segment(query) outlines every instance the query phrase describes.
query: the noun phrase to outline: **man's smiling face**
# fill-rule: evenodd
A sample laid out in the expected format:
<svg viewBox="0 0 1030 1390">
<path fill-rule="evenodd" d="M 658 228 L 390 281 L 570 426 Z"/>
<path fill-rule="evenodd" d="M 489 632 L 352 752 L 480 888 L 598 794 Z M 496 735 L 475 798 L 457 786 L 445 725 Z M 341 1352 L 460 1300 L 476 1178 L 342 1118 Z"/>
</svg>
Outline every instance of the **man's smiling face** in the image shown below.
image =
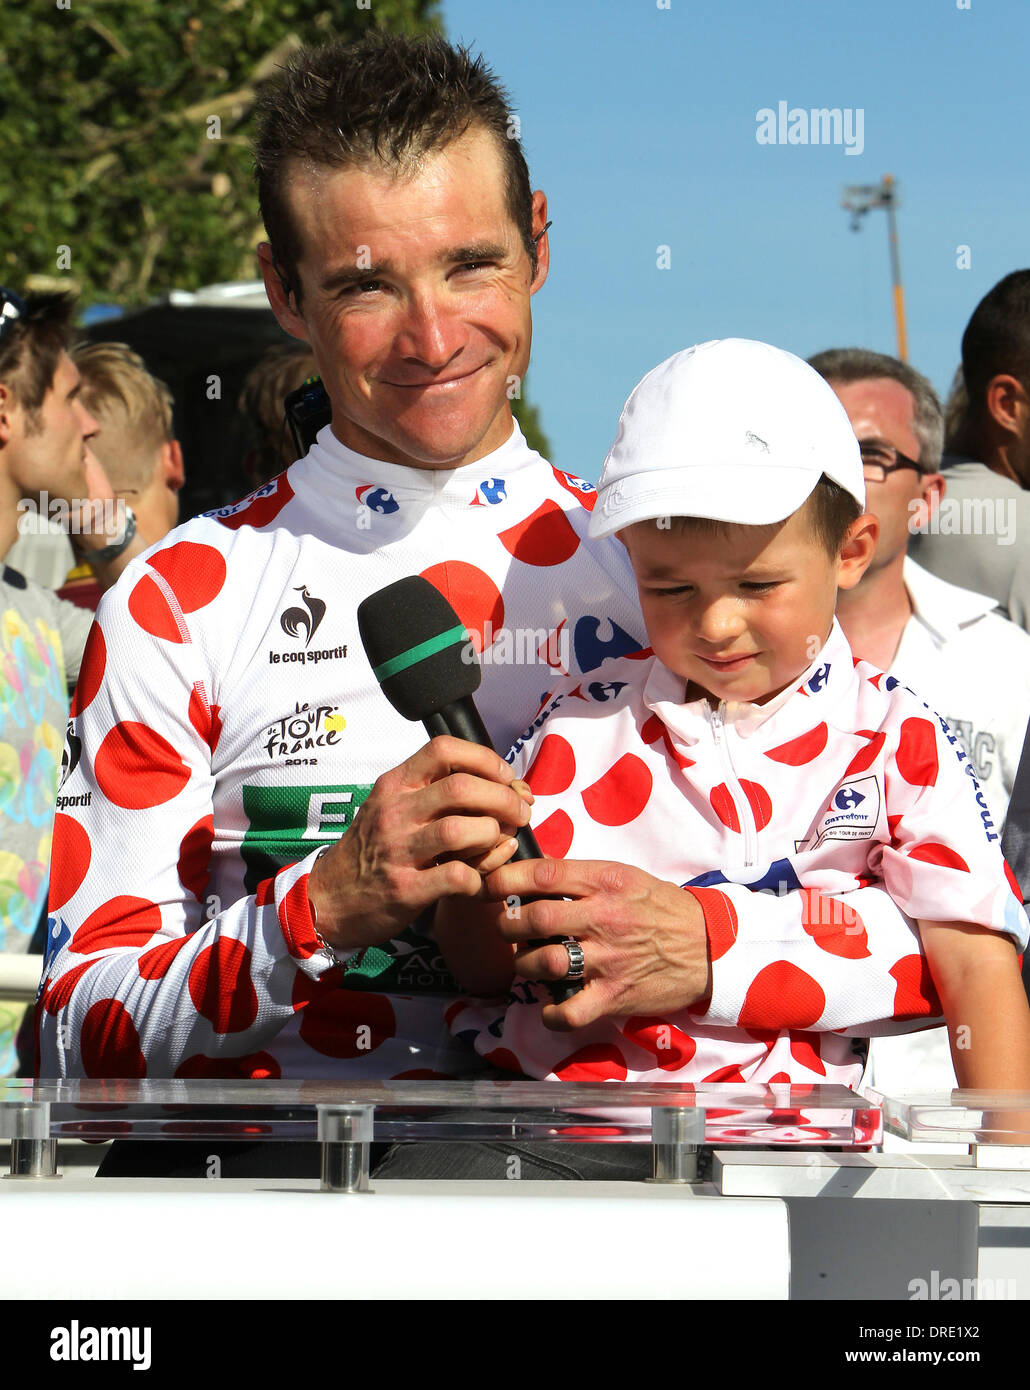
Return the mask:
<svg viewBox="0 0 1030 1390">
<path fill-rule="evenodd" d="M 300 239 L 301 305 L 285 300 L 266 251 L 262 258 L 269 297 L 284 328 L 311 342 L 333 410 L 333 431 L 344 444 L 366 456 L 418 468 L 443 469 L 474 461 L 502 445 L 512 432 L 511 381 L 526 374 L 531 342 L 530 296 L 545 282 L 548 264 L 546 238 L 541 240 L 536 276 L 507 205 L 501 153 L 491 133 L 475 127 L 400 172 L 377 164 L 338 169 L 294 165 L 289 199 Z M 547 216 L 544 194 L 533 196 L 533 231 L 541 231 Z"/>
</svg>

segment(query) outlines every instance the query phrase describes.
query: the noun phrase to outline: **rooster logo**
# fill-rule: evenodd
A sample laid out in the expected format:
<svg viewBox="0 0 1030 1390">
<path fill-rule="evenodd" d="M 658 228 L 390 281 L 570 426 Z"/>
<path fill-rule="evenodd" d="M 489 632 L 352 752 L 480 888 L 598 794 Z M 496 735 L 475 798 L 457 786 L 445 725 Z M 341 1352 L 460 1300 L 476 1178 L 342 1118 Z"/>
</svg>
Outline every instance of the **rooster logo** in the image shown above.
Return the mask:
<svg viewBox="0 0 1030 1390">
<path fill-rule="evenodd" d="M 298 606 L 289 608 L 282 613 L 280 619 L 281 627 L 286 634 L 294 638 L 299 638 L 302 632 L 306 633 L 305 648 L 309 645 L 323 618 L 326 610 L 325 602 L 309 594 L 306 586 L 297 586 L 296 591 L 300 593 L 304 604 L 304 609 Z"/>
</svg>

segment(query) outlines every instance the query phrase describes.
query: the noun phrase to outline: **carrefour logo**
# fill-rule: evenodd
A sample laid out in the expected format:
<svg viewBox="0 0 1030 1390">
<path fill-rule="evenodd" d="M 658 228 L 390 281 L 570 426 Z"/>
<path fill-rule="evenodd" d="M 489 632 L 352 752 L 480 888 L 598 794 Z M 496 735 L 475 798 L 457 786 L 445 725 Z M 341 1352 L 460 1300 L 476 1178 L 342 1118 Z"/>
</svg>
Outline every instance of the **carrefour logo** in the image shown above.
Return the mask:
<svg viewBox="0 0 1030 1390">
<path fill-rule="evenodd" d="M 834 807 L 839 810 L 852 810 L 864 802 L 866 798 L 852 787 L 847 787 L 839 791 L 834 798 L 833 803 Z"/>
</svg>

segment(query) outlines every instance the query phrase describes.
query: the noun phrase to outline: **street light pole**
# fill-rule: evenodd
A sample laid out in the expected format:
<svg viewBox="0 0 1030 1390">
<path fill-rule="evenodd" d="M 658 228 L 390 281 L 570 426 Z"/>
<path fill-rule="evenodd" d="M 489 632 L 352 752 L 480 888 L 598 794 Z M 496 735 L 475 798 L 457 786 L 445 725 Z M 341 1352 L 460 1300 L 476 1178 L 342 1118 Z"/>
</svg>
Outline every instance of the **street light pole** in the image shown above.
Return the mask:
<svg viewBox="0 0 1030 1390">
<path fill-rule="evenodd" d="M 892 277 L 892 290 L 897 342 L 897 355 L 901 361 L 907 361 L 907 337 L 903 288 L 901 276 L 896 219 L 896 209 L 898 201 L 897 186 L 892 175 L 884 175 L 880 184 L 845 187 L 842 206 L 851 213 L 851 228 L 855 231 L 859 230 L 861 218 L 873 208 L 883 207 L 887 214 L 889 247 Z"/>
</svg>

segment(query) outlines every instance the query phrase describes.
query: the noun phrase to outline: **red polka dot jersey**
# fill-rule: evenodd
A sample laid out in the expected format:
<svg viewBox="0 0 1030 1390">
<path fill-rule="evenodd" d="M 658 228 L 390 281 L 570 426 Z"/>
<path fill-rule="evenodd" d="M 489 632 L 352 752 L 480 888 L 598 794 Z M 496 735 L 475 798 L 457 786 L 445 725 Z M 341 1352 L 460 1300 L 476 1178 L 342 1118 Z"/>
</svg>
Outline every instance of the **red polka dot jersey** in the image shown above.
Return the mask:
<svg viewBox="0 0 1030 1390">
<path fill-rule="evenodd" d="M 891 901 L 911 919 L 964 921 L 1007 933 L 1023 948 L 1029 924 L 999 848 L 999 835 L 961 745 L 940 718 L 899 681 L 854 658 L 837 623 L 821 653 L 790 689 L 763 705 L 683 703 L 684 683 L 652 656 L 614 662 L 604 673 L 604 700 L 588 699 L 577 681 L 560 683 L 536 724 L 508 755 L 535 791 L 533 827 L 544 854 L 631 864 L 693 892 L 703 909 L 711 948 L 713 998 L 662 1017 L 610 1018 L 571 1033 L 544 1029 L 539 1015 L 550 998 L 544 987 L 516 979 L 508 1002 L 468 1001 L 450 1011 L 451 1027 L 497 1066 L 534 1076 L 570 1080 L 807 1082 L 817 1080 L 856 1085 L 864 1064 L 858 1037 L 911 1029 L 939 1018 L 940 1008 L 915 926 L 889 907 Z"/>
<path fill-rule="evenodd" d="M 344 833 L 377 778 L 425 744 L 425 730 L 394 713 L 372 675 L 357 633 L 356 610 L 362 598 L 407 574 L 422 573 L 448 597 L 482 651 L 483 683 L 476 702 L 500 750 L 507 747 L 559 675 L 570 673 L 590 687 L 614 658 L 639 648 L 644 635 L 632 574 L 620 545 L 585 538 L 594 489 L 529 451 L 517 427 L 506 444 L 480 461 L 450 472 L 427 472 L 371 461 L 343 447 L 327 429 L 305 458 L 240 503 L 187 523 L 133 563 L 101 604 L 85 653 L 75 699 L 54 841 L 48 954 L 37 1015 L 40 1075 L 97 1077 L 447 1077 L 483 1069 L 477 1054 L 452 1038 L 443 1016 L 458 990 L 430 936 L 416 923 L 396 940 L 354 955 L 345 980 L 318 945 L 308 904 L 307 879 L 316 852 Z"/>
</svg>

